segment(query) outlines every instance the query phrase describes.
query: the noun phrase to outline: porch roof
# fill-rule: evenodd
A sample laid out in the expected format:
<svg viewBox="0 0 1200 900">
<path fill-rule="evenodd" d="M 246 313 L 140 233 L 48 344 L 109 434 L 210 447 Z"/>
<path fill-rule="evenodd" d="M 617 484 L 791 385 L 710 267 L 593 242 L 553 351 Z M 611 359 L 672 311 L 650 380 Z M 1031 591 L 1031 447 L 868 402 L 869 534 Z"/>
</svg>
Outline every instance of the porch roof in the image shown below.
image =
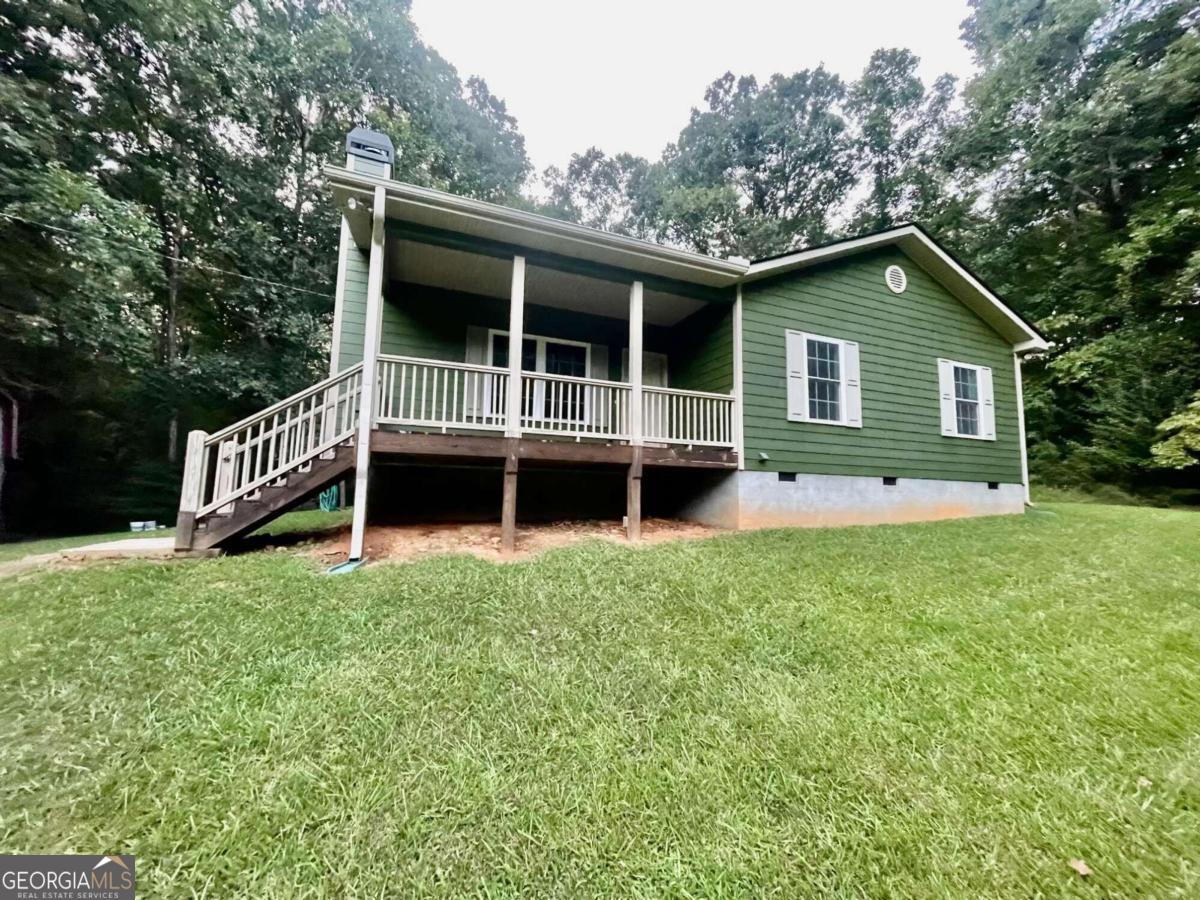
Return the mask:
<svg viewBox="0 0 1200 900">
<path fill-rule="evenodd" d="M 530 248 L 543 253 L 654 276 L 680 283 L 720 289 L 779 275 L 889 245 L 897 247 L 1020 351 L 1045 350 L 1050 344 L 1037 328 L 1007 305 L 977 277 L 918 225 L 908 223 L 880 232 L 754 261 L 728 260 L 685 251 L 524 211 L 328 165 L 324 171 L 338 205 L 344 210 L 355 242 L 362 248 L 369 245 L 371 223 L 367 205 L 350 203 L 350 199 L 372 194 L 377 186 L 385 189 L 387 219 L 433 230 L 459 233 L 500 244 Z"/>
<path fill-rule="evenodd" d="M 516 245 L 568 257 L 689 283 L 718 288 L 733 286 L 748 269 L 745 262 L 719 259 L 602 231 L 541 215 L 392 180 L 350 171 L 344 168 L 328 166 L 324 171 L 338 205 L 345 211 L 355 243 L 365 247 L 369 244 L 370 221 L 366 205 L 350 210 L 348 200 L 371 194 L 378 185 L 386 190 L 387 219 L 413 223 L 419 226 L 471 235 L 487 240 Z"/>
</svg>

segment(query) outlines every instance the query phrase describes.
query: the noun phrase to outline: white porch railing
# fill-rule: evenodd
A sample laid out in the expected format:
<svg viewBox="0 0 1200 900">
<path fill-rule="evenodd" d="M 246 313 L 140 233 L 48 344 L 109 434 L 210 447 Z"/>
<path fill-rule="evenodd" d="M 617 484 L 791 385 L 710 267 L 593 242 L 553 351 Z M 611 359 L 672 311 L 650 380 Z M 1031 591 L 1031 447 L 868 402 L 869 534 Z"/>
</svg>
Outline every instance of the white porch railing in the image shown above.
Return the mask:
<svg viewBox="0 0 1200 900">
<path fill-rule="evenodd" d="M 197 516 L 203 516 L 252 493 L 355 435 L 362 369 L 361 363 L 211 435 L 197 432 L 190 434 L 181 508 L 194 510 Z"/>
<path fill-rule="evenodd" d="M 376 424 L 406 426 L 444 431 L 505 431 L 509 374 L 506 368 L 389 355 L 379 357 L 376 414 Z M 578 439 L 630 440 L 631 388 L 628 383 L 524 371 L 521 378 L 521 433 Z M 643 390 L 643 437 L 646 442 L 730 448 L 734 444 L 733 397 L 724 394 L 645 386 Z"/>
<path fill-rule="evenodd" d="M 503 431 L 505 427 L 508 371 L 502 368 L 397 356 L 379 356 L 376 420 L 379 424 L 414 425 L 441 429 L 479 429 Z"/>
<path fill-rule="evenodd" d="M 559 435 L 577 438 L 628 439 L 631 389 L 628 384 L 594 379 L 539 373 L 522 373 L 521 432 Z"/>
<path fill-rule="evenodd" d="M 732 447 L 734 442 L 733 417 L 733 397 L 724 394 L 655 387 L 643 387 L 643 406 L 644 438 L 647 442 L 722 447 Z"/>
</svg>

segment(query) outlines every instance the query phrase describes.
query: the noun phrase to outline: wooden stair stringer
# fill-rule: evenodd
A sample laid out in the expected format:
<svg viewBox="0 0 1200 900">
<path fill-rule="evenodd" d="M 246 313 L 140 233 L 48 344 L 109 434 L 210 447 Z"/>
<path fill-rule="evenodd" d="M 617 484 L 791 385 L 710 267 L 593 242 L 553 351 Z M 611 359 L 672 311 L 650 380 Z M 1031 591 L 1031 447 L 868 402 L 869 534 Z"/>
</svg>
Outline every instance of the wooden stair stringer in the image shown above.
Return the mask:
<svg viewBox="0 0 1200 900">
<path fill-rule="evenodd" d="M 220 547 L 260 527 L 355 469 L 355 449 L 352 443 L 336 446 L 329 458 L 315 457 L 286 475 L 283 482 L 266 485 L 259 489 L 254 498 L 246 497 L 235 501 L 230 512 L 223 514 L 212 513 L 199 520 L 192 537 L 190 551 L 201 551 Z"/>
</svg>

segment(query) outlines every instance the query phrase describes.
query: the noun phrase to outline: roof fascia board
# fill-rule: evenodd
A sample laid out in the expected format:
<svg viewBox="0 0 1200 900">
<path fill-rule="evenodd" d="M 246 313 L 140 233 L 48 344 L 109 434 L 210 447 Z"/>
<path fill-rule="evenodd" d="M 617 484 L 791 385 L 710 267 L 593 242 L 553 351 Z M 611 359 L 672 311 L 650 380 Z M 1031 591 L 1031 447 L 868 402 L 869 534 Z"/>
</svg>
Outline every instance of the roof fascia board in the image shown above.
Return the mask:
<svg viewBox="0 0 1200 900">
<path fill-rule="evenodd" d="M 746 274 L 743 278 L 743 282 L 747 283 L 824 262 L 833 260 L 877 247 L 896 243 L 899 238 L 907 234 L 922 235 L 914 226 L 905 226 L 901 228 L 862 237 L 850 239 L 807 250 L 803 250 L 759 263 L 751 263 Z"/>
</svg>

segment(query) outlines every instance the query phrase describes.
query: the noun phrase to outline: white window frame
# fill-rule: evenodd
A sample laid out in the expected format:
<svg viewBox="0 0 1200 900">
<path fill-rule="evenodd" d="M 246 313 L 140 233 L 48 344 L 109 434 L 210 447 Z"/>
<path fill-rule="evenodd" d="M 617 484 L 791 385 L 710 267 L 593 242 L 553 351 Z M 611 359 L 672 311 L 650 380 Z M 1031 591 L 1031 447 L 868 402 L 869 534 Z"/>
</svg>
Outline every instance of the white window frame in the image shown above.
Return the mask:
<svg viewBox="0 0 1200 900">
<path fill-rule="evenodd" d="M 591 378 L 591 343 L 584 342 L 554 337 L 523 333 L 522 340 L 526 339 L 535 340 L 535 373 L 545 374 L 546 350 L 546 343 L 551 342 L 573 346 L 584 347 L 586 352 L 585 367 L 587 373 L 584 377 Z M 509 331 L 505 329 L 488 328 L 487 361 L 488 366 L 494 366 L 494 336 L 508 337 Z"/>
<path fill-rule="evenodd" d="M 522 333 L 522 344 L 525 339 L 535 340 L 535 368 L 531 374 L 546 375 L 546 343 L 552 342 L 570 346 L 584 347 L 585 351 L 585 379 L 590 379 L 592 371 L 592 347 L 591 343 L 526 333 Z M 533 415 L 528 418 L 533 422 L 558 422 L 557 418 L 546 416 L 545 411 L 546 382 L 540 379 L 533 383 L 533 394 L 530 403 Z M 495 336 L 508 338 L 509 330 L 489 328 L 487 340 L 487 364 L 494 367 Z M 589 423 L 593 420 L 590 395 L 585 393 L 581 422 Z M 490 396 L 487 401 L 489 409 L 491 404 Z"/>
<path fill-rule="evenodd" d="M 858 342 L 790 329 L 785 329 L 785 353 L 787 404 L 787 419 L 791 421 L 838 427 L 862 428 L 862 419 L 860 357 L 860 348 Z M 826 343 L 838 346 L 839 368 L 839 416 L 838 420 L 813 418 L 809 415 L 808 370 L 808 340 Z M 795 367 L 786 347 L 790 339 L 798 339 L 802 351 Z M 798 391 L 802 402 L 795 404 L 792 391 Z"/>
<path fill-rule="evenodd" d="M 996 441 L 994 387 L 991 367 L 944 358 L 938 358 L 938 367 L 942 436 L 969 440 Z M 978 394 L 978 416 L 979 434 L 962 433 L 958 429 L 957 402 L 954 374 L 956 368 L 975 371 Z"/>
</svg>

